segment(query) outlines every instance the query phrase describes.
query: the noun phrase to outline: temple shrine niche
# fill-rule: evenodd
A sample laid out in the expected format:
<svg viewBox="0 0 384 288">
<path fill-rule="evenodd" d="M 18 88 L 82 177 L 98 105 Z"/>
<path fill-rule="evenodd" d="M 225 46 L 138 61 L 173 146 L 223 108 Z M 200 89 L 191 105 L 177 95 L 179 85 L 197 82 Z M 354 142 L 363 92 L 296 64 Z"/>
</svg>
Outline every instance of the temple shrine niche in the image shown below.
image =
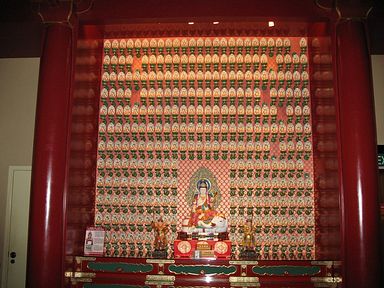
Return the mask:
<svg viewBox="0 0 384 288">
<path fill-rule="evenodd" d="M 106 255 L 122 257 L 147 257 L 153 249 L 153 233 L 150 223 L 160 217 L 169 225 L 167 256 L 173 257 L 173 244 L 179 231 L 192 235 L 206 235 L 228 232 L 232 258 L 238 259 L 242 248 L 243 226 L 249 219 L 255 225 L 254 248 L 257 259 L 315 259 L 315 201 L 312 140 L 311 97 L 308 69 L 308 39 L 303 37 L 171 37 L 156 38 L 104 39 L 102 80 L 101 81 L 95 225 L 106 229 Z"/>
<path fill-rule="evenodd" d="M 327 8 L 317 1 L 220 1 L 191 2 L 177 1 L 167 6 L 163 3 L 97 0 L 90 3 L 66 1 L 60 2 L 64 9 L 39 5 L 38 9 L 47 21 L 46 38 L 41 65 L 34 159 L 32 194 L 28 259 L 28 282 L 33 287 L 81 287 L 90 288 L 113 287 L 295 287 L 379 287 L 380 278 L 378 248 L 376 164 L 369 66 L 363 21 L 342 0 Z M 88 230 L 105 232 L 103 251 L 95 256 L 83 254 Z M 221 19 L 211 19 L 213 12 Z M 197 15 L 193 22 L 187 15 Z"/>
</svg>

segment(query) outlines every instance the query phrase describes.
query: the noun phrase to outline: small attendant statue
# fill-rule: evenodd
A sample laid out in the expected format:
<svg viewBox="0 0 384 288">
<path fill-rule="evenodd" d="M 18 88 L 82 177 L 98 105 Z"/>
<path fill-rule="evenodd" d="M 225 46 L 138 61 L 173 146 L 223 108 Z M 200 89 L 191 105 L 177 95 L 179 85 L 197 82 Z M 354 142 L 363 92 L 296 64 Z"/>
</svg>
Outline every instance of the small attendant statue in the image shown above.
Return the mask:
<svg viewBox="0 0 384 288">
<path fill-rule="evenodd" d="M 243 248 L 240 254 L 240 258 L 245 259 L 251 259 L 256 257 L 256 254 L 254 249 L 255 245 L 255 239 L 254 235 L 255 231 L 251 219 L 248 219 L 243 227 L 244 234 L 242 244 L 242 248 Z"/>
<path fill-rule="evenodd" d="M 168 230 L 168 226 L 163 220 L 161 216 L 158 221 L 151 224 L 155 234 L 154 246 L 154 250 L 153 255 L 156 258 L 166 258 L 167 256 L 167 239 L 166 234 Z"/>
</svg>

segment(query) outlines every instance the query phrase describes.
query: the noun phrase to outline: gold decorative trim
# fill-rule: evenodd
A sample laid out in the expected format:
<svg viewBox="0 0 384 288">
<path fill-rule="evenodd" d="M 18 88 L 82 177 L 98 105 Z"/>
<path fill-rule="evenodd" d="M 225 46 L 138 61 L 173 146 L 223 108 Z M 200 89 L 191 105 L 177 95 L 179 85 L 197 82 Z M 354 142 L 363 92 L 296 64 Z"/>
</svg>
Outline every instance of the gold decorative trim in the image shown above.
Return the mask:
<svg viewBox="0 0 384 288">
<path fill-rule="evenodd" d="M 70 278 L 94 278 L 96 277 L 96 273 L 88 272 L 78 272 L 66 271 L 65 273 L 65 277 Z"/>
<path fill-rule="evenodd" d="M 258 261 L 249 261 L 245 260 L 243 261 L 229 261 L 229 264 L 234 265 L 258 265 Z"/>
<path fill-rule="evenodd" d="M 336 283 L 314 283 L 314 286 L 312 287 L 319 288 L 337 288 L 338 286 L 338 284 Z"/>
<path fill-rule="evenodd" d="M 231 284 L 242 283 L 240 284 L 247 283 L 251 283 L 256 284 L 254 283 L 259 283 L 259 278 L 257 277 L 245 277 L 231 276 L 230 278 L 229 276 L 229 281 Z"/>
<path fill-rule="evenodd" d="M 166 286 L 173 286 L 174 284 L 174 282 L 160 281 L 145 281 L 145 285 L 152 285 L 157 287 Z"/>
<path fill-rule="evenodd" d="M 369 15 L 373 8 L 373 6 L 361 7 L 359 7 L 365 9 L 365 13 L 362 13 L 362 15 L 356 16 L 344 16 L 342 12 L 344 12 L 345 9 L 341 9 L 339 5 L 336 5 L 339 3 L 336 1 L 335 9 L 338 16 L 339 20 L 348 20 L 363 21 L 367 19 Z M 362 1 L 361 3 L 363 3 Z"/>
<path fill-rule="evenodd" d="M 271 276 L 277 276 L 275 275 L 283 276 L 277 272 L 269 272 L 259 273 L 254 270 L 256 268 L 262 269 L 265 268 L 269 268 L 274 270 L 280 268 L 285 268 L 283 272 L 285 276 L 286 275 L 304 276 L 308 276 L 315 275 L 321 272 L 321 271 L 320 267 L 314 266 L 310 266 L 282 265 L 276 265 L 272 266 L 252 266 L 252 272 L 258 275 Z M 317 268 L 320 270 L 318 271 L 302 271 L 302 273 L 301 274 L 297 273 L 290 274 L 290 272 L 286 270 L 292 269 L 293 268 L 306 269 Z"/>
<path fill-rule="evenodd" d="M 231 283 L 231 287 L 261 287 L 261 284 L 260 283 L 252 282 L 234 282 L 236 283 Z"/>
<path fill-rule="evenodd" d="M 327 268 L 331 268 L 334 263 L 334 261 L 311 261 L 311 265 L 317 265 L 326 266 Z"/>
<path fill-rule="evenodd" d="M 91 283 L 93 282 L 93 278 L 71 278 L 71 282 L 74 283 L 79 283 L 77 282 L 86 283 Z"/>
<path fill-rule="evenodd" d="M 168 286 L 173 285 L 175 280 L 175 276 L 163 275 L 146 275 L 146 278 L 145 285 L 155 285 L 158 287 L 163 285 Z"/>
<path fill-rule="evenodd" d="M 175 276 L 165 275 L 146 275 L 146 281 L 161 282 L 174 282 L 175 280 Z"/>
<path fill-rule="evenodd" d="M 235 274 L 237 270 L 237 267 L 233 265 L 228 266 L 222 265 L 199 264 L 193 265 L 187 265 L 181 264 L 179 265 L 173 264 L 168 267 L 169 272 L 170 272 L 177 275 L 207 275 L 211 276 L 218 275 L 228 275 Z M 211 269 L 215 270 L 216 268 L 216 271 L 207 271 L 204 269 Z M 222 271 L 224 270 L 231 270 L 229 271 Z"/>
<path fill-rule="evenodd" d="M 77 256 L 76 255 L 75 260 L 77 264 L 81 264 L 84 261 L 95 261 L 96 259 L 96 257 L 87 257 L 81 256 Z"/>
<path fill-rule="evenodd" d="M 315 0 L 314 3 L 315 1 L 315 5 L 324 10 L 330 11 L 334 8 L 332 6 L 328 7 L 319 3 L 320 0 Z"/>
<path fill-rule="evenodd" d="M 93 278 L 97 277 L 96 276 L 96 273 L 84 272 L 77 272 L 67 271 L 63 274 L 66 278 L 70 278 L 71 283 L 75 286 L 78 282 L 83 283 L 89 283 L 93 282 Z"/>
<path fill-rule="evenodd" d="M 94 2 L 94 0 L 90 0 L 90 2 L 88 6 L 88 7 L 81 11 L 76 11 L 76 13 L 77 15 L 84 14 L 88 12 L 92 9 Z"/>
<path fill-rule="evenodd" d="M 314 283 L 342 283 L 342 278 L 340 277 L 311 277 L 311 282 Z"/>
<path fill-rule="evenodd" d="M 336 266 L 341 266 L 342 265 L 342 261 L 333 261 L 333 265 Z"/>
<path fill-rule="evenodd" d="M 175 262 L 175 260 L 165 259 L 146 259 L 146 263 L 151 264 L 174 264 Z"/>
<path fill-rule="evenodd" d="M 69 10 L 66 16 L 66 19 L 56 21 L 52 21 L 46 20 L 42 12 L 41 11 L 41 3 L 37 3 L 37 8 L 38 10 L 36 11 L 39 16 L 40 17 L 43 24 L 53 24 L 68 25 L 68 27 L 73 28 L 73 24 L 71 23 L 71 19 L 74 13 L 73 12 L 74 4 L 74 0 L 70 0 L 66 2 L 70 2 L 69 5 L 70 5 Z"/>
</svg>

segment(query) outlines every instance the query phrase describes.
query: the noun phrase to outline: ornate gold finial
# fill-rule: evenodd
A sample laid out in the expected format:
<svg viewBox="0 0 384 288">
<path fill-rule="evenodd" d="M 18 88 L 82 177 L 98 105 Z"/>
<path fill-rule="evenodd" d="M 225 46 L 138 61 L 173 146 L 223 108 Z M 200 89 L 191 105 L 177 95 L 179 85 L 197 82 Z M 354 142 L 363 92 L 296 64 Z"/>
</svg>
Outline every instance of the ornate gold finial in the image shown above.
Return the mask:
<svg viewBox="0 0 384 288">
<path fill-rule="evenodd" d="M 41 19 L 44 24 L 59 24 L 66 25 L 72 28 L 75 14 L 74 7 L 74 0 L 64 1 L 37 1 L 32 1 L 32 5 Z"/>
</svg>

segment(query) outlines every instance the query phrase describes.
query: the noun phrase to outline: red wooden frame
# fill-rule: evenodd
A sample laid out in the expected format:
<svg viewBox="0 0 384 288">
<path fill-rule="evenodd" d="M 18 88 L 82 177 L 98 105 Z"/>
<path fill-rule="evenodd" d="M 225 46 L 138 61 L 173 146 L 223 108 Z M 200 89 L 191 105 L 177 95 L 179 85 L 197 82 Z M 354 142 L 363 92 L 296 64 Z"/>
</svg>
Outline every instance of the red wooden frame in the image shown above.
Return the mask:
<svg viewBox="0 0 384 288">
<path fill-rule="evenodd" d="M 339 174 L 341 185 L 341 216 L 343 279 L 345 287 L 380 287 L 379 219 L 374 116 L 368 54 L 363 24 L 353 20 L 338 21 L 335 9 L 322 9 L 311 1 L 253 1 L 249 0 L 233 1 L 135 1 L 89 1 L 89 6 L 81 7 L 56 7 L 53 14 L 52 8 L 39 10 L 47 24 L 41 61 L 34 148 L 27 277 L 28 287 L 64 287 L 64 271 L 72 268 L 72 256 L 80 255 L 84 228 L 93 222 L 94 194 L 93 190 L 95 165 L 92 155 L 96 150 L 95 142 L 97 130 L 97 86 L 99 74 L 97 59 L 101 48 L 100 41 L 107 31 L 112 36 L 117 30 L 109 30 L 108 24 L 175 22 L 181 31 L 188 30 L 188 21 L 209 23 L 213 21 L 249 21 L 262 23 L 273 19 L 277 24 L 274 28 L 284 32 L 301 28 L 293 22 L 310 23 L 321 22 L 327 25 L 314 25 L 315 29 L 309 33 L 315 35 L 326 32 L 335 42 L 330 46 L 338 65 L 333 70 L 336 90 L 336 116 L 338 120 Z M 91 50 L 96 59 L 85 65 L 75 61 L 75 57 L 80 57 L 85 49 Z M 365 12 L 358 5 L 346 11 Z M 268 29 L 259 24 L 260 34 Z M 73 45 L 77 40 L 77 50 Z"/>
</svg>

